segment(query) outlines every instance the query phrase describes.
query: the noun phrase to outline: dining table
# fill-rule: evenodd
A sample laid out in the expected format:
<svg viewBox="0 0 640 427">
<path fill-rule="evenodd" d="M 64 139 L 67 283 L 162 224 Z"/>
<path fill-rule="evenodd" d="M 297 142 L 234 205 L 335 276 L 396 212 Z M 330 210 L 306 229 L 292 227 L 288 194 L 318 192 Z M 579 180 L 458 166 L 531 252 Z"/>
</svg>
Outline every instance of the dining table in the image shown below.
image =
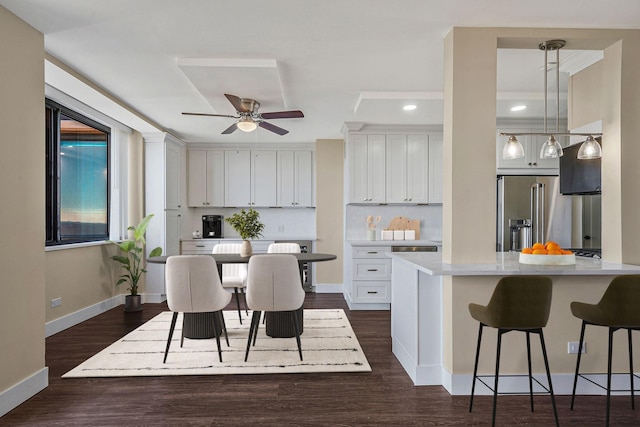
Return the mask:
<svg viewBox="0 0 640 427">
<path fill-rule="evenodd" d="M 184 313 L 183 332 L 184 337 L 194 339 L 200 339 L 213 338 L 222 331 L 214 331 L 212 326 L 214 323 L 211 318 L 216 313 Z M 266 334 L 273 338 L 288 338 L 296 336 L 294 326 L 290 320 L 291 318 L 288 312 L 265 312 Z M 248 256 L 242 256 L 239 254 L 204 254 L 200 256 L 213 256 L 216 262 L 219 276 L 222 281 L 222 264 L 248 264 L 252 255 L 283 255 L 281 254 L 255 254 Z M 304 264 L 315 262 L 321 262 L 334 260 L 338 257 L 334 254 L 324 253 L 287 253 L 296 257 L 298 262 L 301 279 L 302 281 Z M 164 255 L 146 258 L 148 263 L 165 264 L 169 256 Z M 303 310 L 302 307 L 296 311 L 301 335 L 303 331 Z"/>
</svg>

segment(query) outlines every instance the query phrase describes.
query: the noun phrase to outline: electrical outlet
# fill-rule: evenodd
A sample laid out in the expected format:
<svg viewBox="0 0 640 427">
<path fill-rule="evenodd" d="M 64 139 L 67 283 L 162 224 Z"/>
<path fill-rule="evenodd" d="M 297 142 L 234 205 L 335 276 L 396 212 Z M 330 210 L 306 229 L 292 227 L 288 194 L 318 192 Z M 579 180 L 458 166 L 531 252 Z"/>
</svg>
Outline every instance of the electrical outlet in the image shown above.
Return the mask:
<svg viewBox="0 0 640 427">
<path fill-rule="evenodd" d="M 571 354 L 577 354 L 578 352 L 579 346 L 579 342 L 568 342 L 568 353 Z M 586 353 L 586 342 L 583 342 L 582 349 L 582 354 Z"/>
<path fill-rule="evenodd" d="M 55 308 L 56 307 L 61 306 L 62 302 L 62 298 L 54 298 L 56 299 L 52 299 L 50 305 L 51 303 L 51 308 Z"/>
</svg>

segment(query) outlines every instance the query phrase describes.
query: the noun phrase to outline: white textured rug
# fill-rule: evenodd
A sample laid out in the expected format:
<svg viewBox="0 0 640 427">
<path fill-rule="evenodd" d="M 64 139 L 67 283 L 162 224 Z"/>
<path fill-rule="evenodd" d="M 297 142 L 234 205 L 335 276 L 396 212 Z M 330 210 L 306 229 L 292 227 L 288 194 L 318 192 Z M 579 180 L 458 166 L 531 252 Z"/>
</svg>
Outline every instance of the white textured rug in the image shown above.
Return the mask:
<svg viewBox="0 0 640 427">
<path fill-rule="evenodd" d="M 301 338 L 304 361 L 300 361 L 295 338 L 272 338 L 265 335 L 265 326 L 261 323 L 256 345 L 251 347 L 248 362 L 244 361 L 251 311 L 248 318 L 243 311 L 243 325 L 239 324 L 237 311 L 224 311 L 230 346 L 226 345 L 223 334 L 221 341 L 223 363 L 219 362 L 215 339 L 184 339 L 184 346 L 180 348 L 182 316 L 179 316 L 166 363 L 162 364 L 172 313 L 163 312 L 67 373 L 63 377 L 97 377 L 244 374 L 335 372 L 371 372 L 370 366 L 343 310 L 339 309 L 321 310 L 304 309 L 303 333 Z"/>
</svg>

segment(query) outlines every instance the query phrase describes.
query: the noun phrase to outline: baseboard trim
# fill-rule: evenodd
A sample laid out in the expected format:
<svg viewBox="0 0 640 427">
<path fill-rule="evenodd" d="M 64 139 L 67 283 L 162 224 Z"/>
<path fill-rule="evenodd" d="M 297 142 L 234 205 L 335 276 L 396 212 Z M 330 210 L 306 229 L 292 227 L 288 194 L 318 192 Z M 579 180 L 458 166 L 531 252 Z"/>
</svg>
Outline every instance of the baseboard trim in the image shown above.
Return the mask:
<svg viewBox="0 0 640 427">
<path fill-rule="evenodd" d="M 44 367 L 24 380 L 5 390 L 0 393 L 0 418 L 41 391 L 48 386 L 48 367 Z"/>
<path fill-rule="evenodd" d="M 120 294 L 98 303 L 61 317 L 45 323 L 45 337 L 48 337 L 100 314 L 120 305 L 124 304 L 125 294 Z"/>
<path fill-rule="evenodd" d="M 314 287 L 315 293 L 342 293 L 343 291 L 343 285 L 341 284 L 315 284 Z"/>
</svg>

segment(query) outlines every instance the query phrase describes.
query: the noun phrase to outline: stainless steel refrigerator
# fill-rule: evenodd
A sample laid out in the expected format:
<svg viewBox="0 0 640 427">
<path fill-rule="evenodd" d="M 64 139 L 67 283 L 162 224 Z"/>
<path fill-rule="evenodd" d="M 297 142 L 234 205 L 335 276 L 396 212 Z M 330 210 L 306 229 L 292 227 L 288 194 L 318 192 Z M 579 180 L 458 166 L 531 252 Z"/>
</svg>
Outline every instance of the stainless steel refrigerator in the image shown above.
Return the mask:
<svg viewBox="0 0 640 427">
<path fill-rule="evenodd" d="M 563 196 L 559 194 L 559 180 L 557 176 L 498 176 L 497 183 L 497 238 L 496 251 L 520 250 L 524 247 L 529 247 L 536 242 L 542 243 L 553 240 L 565 248 L 572 247 L 572 203 L 571 196 Z"/>
</svg>

